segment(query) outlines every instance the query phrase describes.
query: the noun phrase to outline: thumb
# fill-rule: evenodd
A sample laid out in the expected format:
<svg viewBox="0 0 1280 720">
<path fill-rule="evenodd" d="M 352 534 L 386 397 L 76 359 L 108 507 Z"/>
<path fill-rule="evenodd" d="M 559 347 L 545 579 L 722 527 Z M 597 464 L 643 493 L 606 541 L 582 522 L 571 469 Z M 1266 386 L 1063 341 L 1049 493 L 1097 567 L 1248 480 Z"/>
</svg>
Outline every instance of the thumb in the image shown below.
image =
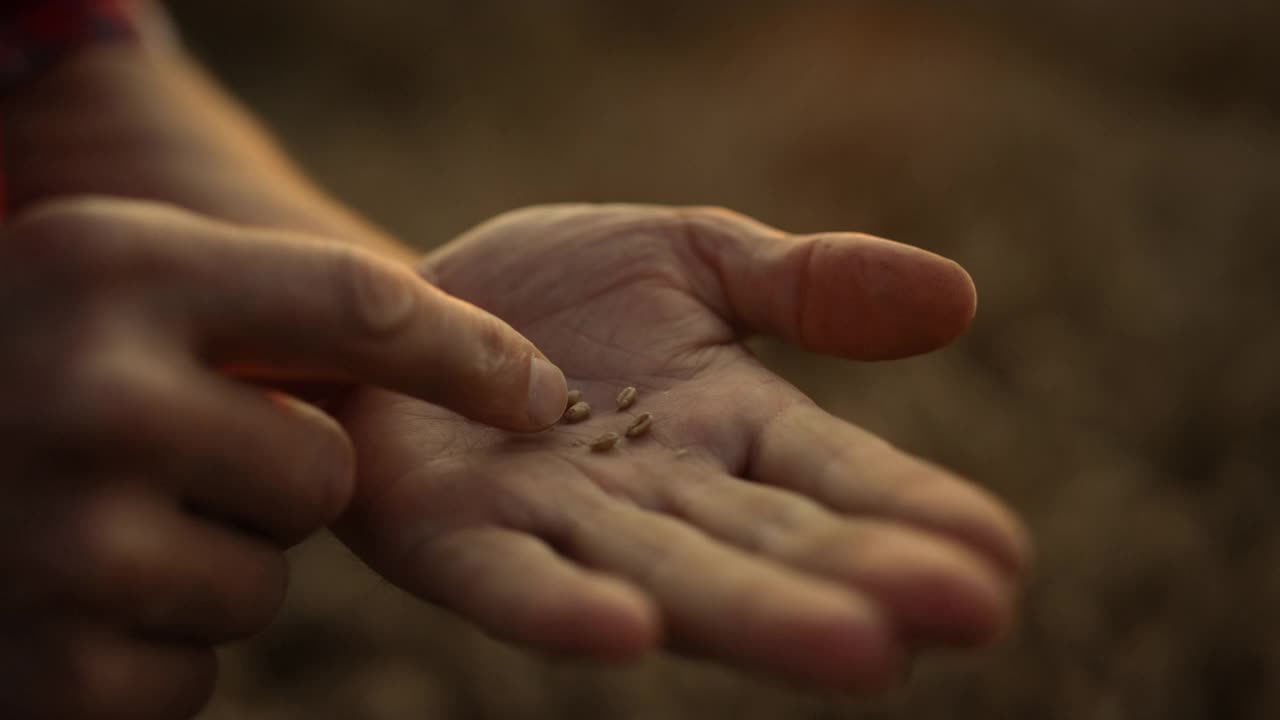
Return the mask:
<svg viewBox="0 0 1280 720">
<path fill-rule="evenodd" d="M 681 212 L 692 254 L 712 270 L 700 285 L 701 298 L 742 330 L 778 336 L 807 350 L 859 360 L 895 359 L 928 352 L 949 344 L 967 329 L 976 311 L 976 290 L 968 273 L 955 262 L 923 250 L 881 238 L 853 233 L 826 233 L 803 236 L 790 235 L 741 215 L 723 210 L 688 209 Z"/>
</svg>

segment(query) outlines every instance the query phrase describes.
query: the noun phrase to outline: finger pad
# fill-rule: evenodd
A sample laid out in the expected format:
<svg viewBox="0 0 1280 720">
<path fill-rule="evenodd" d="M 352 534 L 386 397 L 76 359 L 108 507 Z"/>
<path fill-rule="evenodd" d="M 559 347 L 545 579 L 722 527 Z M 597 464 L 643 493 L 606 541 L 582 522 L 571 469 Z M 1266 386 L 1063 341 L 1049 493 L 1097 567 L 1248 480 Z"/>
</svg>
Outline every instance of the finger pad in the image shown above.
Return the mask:
<svg viewBox="0 0 1280 720">
<path fill-rule="evenodd" d="M 1007 625 L 1012 614 L 1012 586 L 977 557 L 947 540 L 904 528 L 900 530 L 883 530 L 881 542 L 865 545 L 846 573 L 851 583 L 878 599 L 884 611 L 894 619 L 900 637 L 914 645 L 943 645 L 972 646 L 989 642 Z"/>
<path fill-rule="evenodd" d="M 934 350 L 951 342 L 967 329 L 976 311 L 976 291 L 970 275 L 956 263 L 923 250 L 877 238 L 842 236 L 816 239 L 809 260 L 809 285 L 805 294 L 801 328 L 804 344 L 812 350 L 863 360 L 880 360 L 904 357 Z"/>
<path fill-rule="evenodd" d="M 529 640 L 542 647 L 565 652 L 582 653 L 601 659 L 623 660 L 633 658 L 653 648 L 658 642 L 660 631 L 658 616 L 651 602 L 637 591 L 609 579 L 593 578 L 577 587 L 568 588 L 557 598 L 549 598 L 542 611 L 542 619 L 531 627 Z"/>
<path fill-rule="evenodd" d="M 945 482 L 919 486 L 901 493 L 900 510 L 902 519 L 953 538 L 988 560 L 997 568 L 1014 577 L 1024 575 L 1031 566 L 1034 551 L 1029 532 L 1020 520 L 1003 504 L 984 491 L 968 483 Z"/>
<path fill-rule="evenodd" d="M 882 689 L 893 681 L 898 665 L 897 652 L 883 629 L 864 626 L 814 624 L 807 627 L 797 625 L 789 629 L 794 633 L 788 642 L 781 642 L 774 648 L 779 672 L 794 674 L 798 679 L 828 687 L 854 689 L 869 691 Z"/>
<path fill-rule="evenodd" d="M 899 663 L 899 649 L 882 617 L 870 606 L 849 596 L 838 598 L 829 594 L 785 593 L 768 599 L 758 598 L 751 623 L 741 629 L 738 640 L 746 646 L 737 651 L 754 666 L 801 682 L 834 688 L 877 690 L 889 684 L 895 676 Z"/>
</svg>

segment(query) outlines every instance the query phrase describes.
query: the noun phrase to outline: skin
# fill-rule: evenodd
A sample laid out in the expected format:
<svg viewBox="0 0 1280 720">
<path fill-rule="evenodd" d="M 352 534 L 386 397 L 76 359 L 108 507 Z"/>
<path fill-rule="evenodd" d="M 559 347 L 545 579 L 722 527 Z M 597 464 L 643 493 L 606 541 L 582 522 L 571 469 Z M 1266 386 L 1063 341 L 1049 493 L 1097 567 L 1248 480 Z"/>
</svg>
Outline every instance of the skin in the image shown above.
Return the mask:
<svg viewBox="0 0 1280 720">
<path fill-rule="evenodd" d="M 214 689 L 213 645 L 261 630 L 279 607 L 287 572 L 281 551 L 328 522 L 378 571 L 425 599 L 442 604 L 497 635 L 548 649 L 611 659 L 631 658 L 661 644 L 783 677 L 843 688 L 878 689 L 921 647 L 984 643 L 1006 625 L 1028 553 L 1025 532 L 1005 508 L 980 490 L 831 416 L 758 364 L 738 341 L 749 332 L 774 334 L 811 350 L 857 359 L 888 359 L 939 348 L 964 331 L 975 301 L 969 277 L 950 261 L 886 241 L 844 233 L 795 238 L 725 211 L 624 206 L 535 208 L 494 219 L 418 263 L 417 254 L 329 198 L 298 172 L 256 123 L 174 47 L 150 43 L 88 48 L 4 102 L 6 174 L 17 216 L 0 230 L 0 332 L 25 350 L 3 357 L 0 432 L 0 549 L 0 645 L 0 716 L 189 718 Z M 545 352 L 598 410 L 582 424 L 529 435 L 529 358 Z M 580 444 L 630 416 L 611 412 L 613 395 L 626 384 L 642 392 L 631 412 L 653 412 L 652 433 L 597 456 Z M 334 418 L 283 392 L 305 387 L 327 397 Z"/>
<path fill-rule="evenodd" d="M 556 421 L 567 393 L 564 376 L 507 323 L 424 282 L 403 259 L 413 254 L 381 238 L 301 182 L 232 106 L 203 91 L 198 73 L 169 65 L 172 59 L 122 47 L 90 50 L 4 103 L 6 167 L 15 213 L 0 231 L 0 516 L 0 718 L 184 718 L 196 713 L 215 687 L 214 645 L 256 634 L 271 621 L 284 597 L 288 571 L 283 551 L 344 513 L 355 481 L 353 447 L 335 419 L 281 390 L 285 387 L 368 383 L 442 403 L 493 426 L 529 433 Z M 236 182 L 247 170 L 264 186 L 256 190 Z M 533 384 L 534 359 L 544 366 L 545 382 Z"/>
<path fill-rule="evenodd" d="M 1003 505 L 972 485 L 822 411 L 807 397 L 761 365 L 740 342 L 747 332 L 774 334 L 811 350 L 862 360 L 902 357 L 942 346 L 966 329 L 974 309 L 974 289 L 965 271 L 943 258 L 886 240 L 846 233 L 793 237 L 725 210 L 627 206 L 559 206 L 521 210 L 492 220 L 424 259 L 422 270 L 444 289 L 504 317 L 552 357 L 595 409 L 591 419 L 532 436 L 513 436 L 392 392 L 359 390 L 339 415 L 360 452 L 356 500 L 338 527 L 342 537 L 380 573 L 424 598 L 449 607 L 501 636 L 552 649 L 618 658 L 640 654 L 661 641 L 740 666 L 831 687 L 873 689 L 891 683 L 909 652 L 932 646 L 973 646 L 994 639 L 1009 620 L 1018 577 L 1028 563 L 1026 533 Z M 642 410 L 656 417 L 650 433 L 604 454 L 583 445 L 606 431 L 620 431 Z M 636 406 L 619 413 L 613 396 L 628 384 L 641 391 Z"/>
<path fill-rule="evenodd" d="M 228 367 L 269 368 L 273 374 L 352 378 L 443 402 L 487 422 L 525 431 L 538 428 L 524 407 L 533 346 L 506 324 L 429 286 L 403 266 L 349 246 L 281 232 L 228 225 L 165 206 L 131 200 L 79 199 L 47 204 L 0 228 L 0 333 L 6 340 L 0 371 L 0 576 L 0 715 L 7 717 L 185 717 L 201 707 L 213 683 L 213 645 L 251 635 L 267 625 L 282 601 L 288 572 L 282 551 L 334 520 L 348 505 L 354 482 L 354 453 L 348 436 L 330 416 L 284 393 L 264 391 L 229 377 Z M 567 392 L 557 370 L 559 407 Z M 469 400 L 454 388 L 476 389 Z M 451 345 L 432 341 L 447 333 Z"/>
</svg>

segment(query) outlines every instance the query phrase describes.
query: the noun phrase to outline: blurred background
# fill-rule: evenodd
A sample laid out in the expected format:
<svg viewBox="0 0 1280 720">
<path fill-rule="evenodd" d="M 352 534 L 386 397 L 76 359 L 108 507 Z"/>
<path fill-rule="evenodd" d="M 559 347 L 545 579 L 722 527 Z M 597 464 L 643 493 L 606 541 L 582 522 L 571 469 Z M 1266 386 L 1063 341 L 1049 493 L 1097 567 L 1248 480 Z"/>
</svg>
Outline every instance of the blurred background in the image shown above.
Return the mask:
<svg viewBox="0 0 1280 720">
<path fill-rule="evenodd" d="M 981 295 L 978 321 L 964 341 L 940 354 L 898 363 L 858 366 L 759 344 L 768 362 L 832 410 L 988 486 L 1025 515 L 1039 543 L 1038 569 L 1013 636 L 981 655 L 921 657 L 909 683 L 881 698 L 857 700 L 793 689 L 686 660 L 660 657 L 632 669 L 592 667 L 499 644 L 376 579 L 326 537 L 298 549 L 289 608 L 271 632 L 229 653 L 223 685 L 205 720 L 276 718 L 923 718 L 1150 719 L 1280 718 L 1280 281 L 1280 2 L 1240 0 L 963 0 L 920 2 L 489 0 L 272 0 L 268 2 L 173 1 L 188 42 L 334 193 L 406 240 L 431 248 L 502 209 L 540 202 L 619 200 L 727 205 L 792 231 L 856 228 L 951 255 L 972 271 Z"/>
</svg>

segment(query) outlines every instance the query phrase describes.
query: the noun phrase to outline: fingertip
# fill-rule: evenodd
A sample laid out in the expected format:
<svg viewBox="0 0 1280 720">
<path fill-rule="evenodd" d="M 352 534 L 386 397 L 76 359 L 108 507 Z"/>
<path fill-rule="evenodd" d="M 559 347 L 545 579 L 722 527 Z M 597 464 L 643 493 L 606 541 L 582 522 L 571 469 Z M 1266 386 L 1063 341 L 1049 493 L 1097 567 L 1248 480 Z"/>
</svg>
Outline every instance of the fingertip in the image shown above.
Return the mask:
<svg viewBox="0 0 1280 720">
<path fill-rule="evenodd" d="M 852 590 L 810 587 L 762 595 L 755 602 L 755 625 L 772 630 L 752 637 L 744 634 L 746 656 L 754 667 L 784 676 L 803 684 L 864 693 L 880 691 L 892 686 L 899 672 L 902 652 L 895 637 L 892 625 L 870 598 Z"/>
<path fill-rule="evenodd" d="M 976 313 L 976 288 L 972 277 L 958 263 L 922 249 L 876 237 L 861 235 L 829 235 L 809 238 L 808 280 L 802 312 L 801 340 L 809 348 L 859 360 L 888 360 L 920 354 L 946 346 L 967 331 Z"/>
<path fill-rule="evenodd" d="M 940 339 L 939 347 L 950 343 L 965 333 L 971 325 L 976 316 L 977 308 L 977 290 L 975 282 L 967 270 L 956 261 L 932 253 L 928 253 L 939 266 L 940 275 L 944 276 L 944 280 L 940 283 L 940 299 L 938 305 L 940 309 L 950 310 L 950 319 L 942 323 L 942 327 L 951 330 L 944 333 Z"/>
<path fill-rule="evenodd" d="M 975 549 L 986 553 L 989 559 L 1005 572 L 1016 578 L 1025 578 L 1033 572 L 1035 564 L 1035 541 L 1029 528 L 1013 511 L 998 502 L 993 510 L 994 516 L 993 524 L 986 534 L 981 536 L 976 535 Z"/>
<path fill-rule="evenodd" d="M 947 264 L 951 273 L 955 276 L 955 284 L 957 292 L 956 307 L 963 309 L 959 316 L 964 320 L 965 328 L 976 317 L 978 298 L 976 284 L 971 274 L 958 262 L 941 256 L 936 256 Z"/>
<path fill-rule="evenodd" d="M 535 625 L 537 637 L 528 638 L 538 645 L 549 649 L 587 655 L 600 660 L 623 661 L 633 659 L 653 649 L 660 641 L 661 627 L 659 612 L 648 596 L 623 581 L 600 575 L 585 575 L 577 582 L 564 585 L 565 594 L 545 607 L 549 616 Z"/>
<path fill-rule="evenodd" d="M 967 331 L 976 314 L 976 287 L 972 278 L 964 268 L 955 261 L 918 248 L 894 243 L 903 255 L 900 283 L 894 290 L 893 306 L 886 311 L 900 313 L 899 321 L 906 319 L 902 326 L 915 331 L 914 335 L 903 333 L 898 344 L 887 348 L 884 359 L 893 359 L 929 352 L 949 345 Z"/>
<path fill-rule="evenodd" d="M 632 658 L 648 651 L 657 646 L 661 640 L 662 626 L 659 610 L 653 600 L 647 595 L 623 581 L 605 577 L 598 579 L 596 589 L 598 600 L 598 610 L 594 613 L 583 615 L 600 628 L 598 655 L 605 658 L 620 659 Z"/>
<path fill-rule="evenodd" d="M 894 685 L 901 663 L 901 652 L 890 624 L 873 605 L 863 599 L 850 597 L 838 608 L 826 615 L 815 615 L 805 630 L 809 635 L 804 654 L 810 658 L 808 664 L 796 657 L 794 667 L 804 672 L 802 679 L 828 687 L 866 693 L 883 691 Z"/>
<path fill-rule="evenodd" d="M 548 360 L 536 353 L 530 357 L 529 368 L 527 413 L 529 423 L 537 430 L 545 429 L 558 421 L 565 411 L 568 391 L 567 381 L 562 371 Z"/>
<path fill-rule="evenodd" d="M 903 518 L 921 527 L 957 540 L 1009 578 L 1016 579 L 1028 574 L 1034 564 L 1034 538 L 1024 522 L 1006 505 L 986 490 L 969 482 L 951 480 L 952 476 L 943 475 L 944 481 L 927 483 L 903 489 L 900 496 Z"/>
<path fill-rule="evenodd" d="M 846 581 L 877 598 L 880 605 L 892 619 L 899 637 L 916 647 L 940 646 L 979 647 L 990 643 L 1002 634 L 1013 616 L 1015 586 L 1013 582 L 990 565 L 985 559 L 950 540 L 914 529 L 886 526 L 879 528 L 876 541 L 868 537 L 858 558 L 845 570 Z"/>
</svg>

